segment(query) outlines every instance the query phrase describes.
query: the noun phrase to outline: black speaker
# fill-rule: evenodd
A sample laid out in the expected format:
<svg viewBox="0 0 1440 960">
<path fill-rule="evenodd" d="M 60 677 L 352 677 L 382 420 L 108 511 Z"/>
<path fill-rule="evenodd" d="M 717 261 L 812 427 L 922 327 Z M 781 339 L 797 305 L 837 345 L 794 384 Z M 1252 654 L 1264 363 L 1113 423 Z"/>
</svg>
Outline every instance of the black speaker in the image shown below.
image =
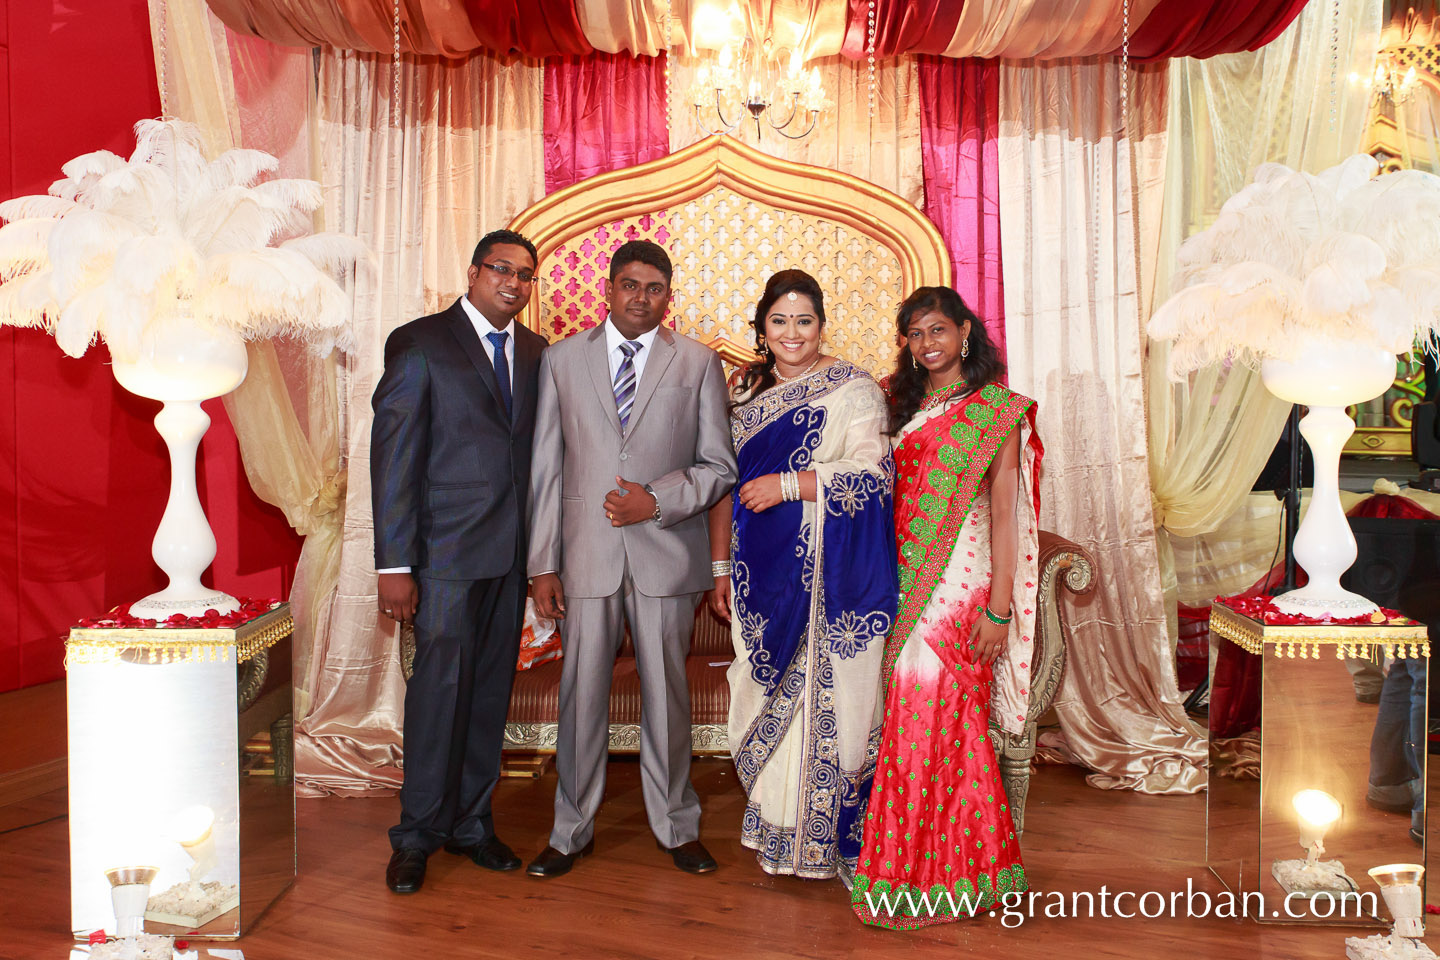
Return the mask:
<svg viewBox="0 0 1440 960">
<path fill-rule="evenodd" d="M 1382 606 L 1399 610 L 1404 615 L 1435 628 L 1440 627 L 1440 520 L 1422 520 L 1391 518 L 1350 518 L 1349 523 L 1356 539 L 1358 552 L 1357 561 L 1342 578 L 1342 585 Z"/>
<path fill-rule="evenodd" d="M 1433 469 L 1440 468 L 1440 415 L 1437 415 L 1437 401 L 1430 400 L 1414 404 L 1412 411 L 1412 446 L 1413 456 L 1422 469 Z"/>
</svg>

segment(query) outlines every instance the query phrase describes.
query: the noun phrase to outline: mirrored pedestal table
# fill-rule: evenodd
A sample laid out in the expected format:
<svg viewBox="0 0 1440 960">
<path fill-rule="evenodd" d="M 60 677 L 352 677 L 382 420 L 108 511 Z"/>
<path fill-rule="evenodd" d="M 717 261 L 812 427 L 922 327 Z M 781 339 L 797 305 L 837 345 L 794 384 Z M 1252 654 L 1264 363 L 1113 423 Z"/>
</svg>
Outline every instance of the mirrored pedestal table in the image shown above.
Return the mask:
<svg viewBox="0 0 1440 960">
<path fill-rule="evenodd" d="M 79 939 L 100 928 L 112 935 L 141 932 L 207 939 L 236 939 L 292 883 L 295 873 L 295 817 L 292 750 L 291 617 L 288 604 L 282 603 L 237 626 L 140 628 L 116 625 L 73 628 L 66 643 L 72 931 Z"/>
<path fill-rule="evenodd" d="M 1429 651 L 1425 626 L 1397 615 L 1363 623 L 1279 623 L 1247 606 L 1245 613 L 1217 601 L 1211 608 L 1210 630 L 1224 641 L 1213 665 L 1210 712 L 1210 768 L 1206 829 L 1208 866 L 1239 901 L 1249 897 L 1247 915 L 1263 922 L 1379 925 L 1389 921 L 1377 887 L 1366 874 L 1371 867 L 1395 863 L 1424 863 L 1426 747 L 1423 734 Z M 1390 664 L 1381 704 L 1363 703 L 1355 695 L 1345 658 L 1383 659 Z M 1412 720 L 1418 718 L 1420 733 L 1416 750 Z"/>
</svg>

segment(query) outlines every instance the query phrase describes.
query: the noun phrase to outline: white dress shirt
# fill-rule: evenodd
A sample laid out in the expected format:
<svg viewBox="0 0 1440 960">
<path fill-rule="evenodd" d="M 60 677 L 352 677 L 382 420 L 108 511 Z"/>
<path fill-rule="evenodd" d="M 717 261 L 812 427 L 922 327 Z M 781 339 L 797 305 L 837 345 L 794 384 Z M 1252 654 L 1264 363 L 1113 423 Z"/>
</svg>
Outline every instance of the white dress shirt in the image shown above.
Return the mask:
<svg viewBox="0 0 1440 960">
<path fill-rule="evenodd" d="M 512 318 L 506 326 L 498 329 L 469 301 L 467 296 L 461 296 L 460 305 L 480 338 L 481 344 L 493 367 L 494 359 L 494 347 L 491 341 L 487 338 L 489 333 L 502 332 L 506 334 L 504 345 L 507 368 L 510 372 L 511 381 L 509 385 L 513 396 L 513 382 L 515 335 L 515 322 Z M 376 570 L 377 574 L 400 573 L 411 573 L 413 568 L 407 566 Z M 495 371 L 498 380 L 499 372 Z"/>
<path fill-rule="evenodd" d="M 512 318 L 504 328 L 497 328 L 470 302 L 466 296 L 462 296 L 459 303 L 471 322 L 479 337 L 486 354 L 491 360 L 493 368 L 494 348 L 487 335 L 496 332 L 506 333 L 506 339 L 504 345 L 507 368 L 510 372 L 513 397 L 513 382 L 515 335 L 515 322 Z"/>
<path fill-rule="evenodd" d="M 608 317 L 604 325 L 610 376 L 612 388 L 625 352 L 620 347 L 627 340 L 615 326 L 612 320 Z M 632 362 L 634 368 L 637 386 L 640 380 L 658 332 L 658 326 L 634 339 L 642 345 L 634 355 Z"/>
</svg>

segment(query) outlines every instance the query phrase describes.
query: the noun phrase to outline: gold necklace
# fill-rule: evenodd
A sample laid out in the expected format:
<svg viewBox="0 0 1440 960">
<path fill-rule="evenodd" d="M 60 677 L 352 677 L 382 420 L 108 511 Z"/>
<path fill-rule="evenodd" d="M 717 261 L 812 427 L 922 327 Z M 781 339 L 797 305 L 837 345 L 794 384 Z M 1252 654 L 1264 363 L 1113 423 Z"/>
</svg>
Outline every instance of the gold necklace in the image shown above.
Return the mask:
<svg viewBox="0 0 1440 960">
<path fill-rule="evenodd" d="M 922 400 L 919 410 L 924 412 L 949 400 L 966 385 L 963 378 L 948 385 L 928 391 Z"/>
<path fill-rule="evenodd" d="M 810 366 L 800 373 L 789 377 L 783 375 L 779 373 L 778 368 L 774 371 L 777 381 L 781 383 L 788 383 L 803 378 L 813 371 L 818 365 L 822 357 L 818 356 Z"/>
</svg>

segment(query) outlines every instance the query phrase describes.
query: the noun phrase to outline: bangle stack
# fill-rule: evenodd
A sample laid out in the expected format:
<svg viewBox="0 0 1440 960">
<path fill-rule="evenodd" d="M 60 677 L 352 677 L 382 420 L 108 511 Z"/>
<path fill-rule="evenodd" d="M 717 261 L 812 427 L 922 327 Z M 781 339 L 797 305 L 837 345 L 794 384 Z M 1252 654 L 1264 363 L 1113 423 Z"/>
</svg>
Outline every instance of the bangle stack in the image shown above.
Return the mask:
<svg viewBox="0 0 1440 960">
<path fill-rule="evenodd" d="M 712 561 L 711 567 L 713 578 L 729 577 L 732 572 L 732 562 L 729 560 Z"/>
<path fill-rule="evenodd" d="M 801 499 L 801 493 L 798 472 L 794 471 L 790 471 L 779 474 L 782 501 L 787 502 L 797 501 Z"/>
<path fill-rule="evenodd" d="M 989 621 L 997 625 L 1007 625 L 1011 623 L 1013 619 L 1013 612 L 1010 616 L 1001 617 L 993 612 L 989 607 L 987 602 L 983 609 L 984 614 Z"/>
</svg>

